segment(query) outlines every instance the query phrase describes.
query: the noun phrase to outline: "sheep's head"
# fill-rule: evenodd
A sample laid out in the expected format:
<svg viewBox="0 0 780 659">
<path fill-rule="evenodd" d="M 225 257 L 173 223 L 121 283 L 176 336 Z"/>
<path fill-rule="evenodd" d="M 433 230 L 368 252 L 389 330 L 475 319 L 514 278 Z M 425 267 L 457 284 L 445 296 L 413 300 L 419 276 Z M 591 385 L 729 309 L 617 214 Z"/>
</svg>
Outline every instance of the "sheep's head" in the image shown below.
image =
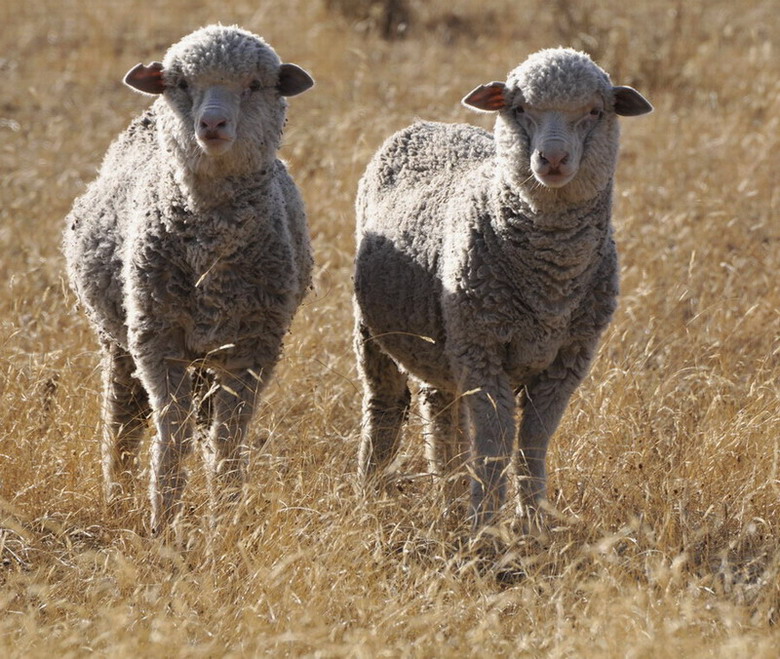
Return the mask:
<svg viewBox="0 0 780 659">
<path fill-rule="evenodd" d="M 606 187 L 613 176 L 617 153 L 618 135 L 617 115 L 638 115 L 652 111 L 650 103 L 637 91 L 629 87 L 613 86 L 608 75 L 585 54 L 571 49 L 558 48 L 538 51 L 510 73 L 506 82 L 493 82 L 476 88 L 462 101 L 468 106 L 477 110 L 498 112 L 496 135 L 498 153 L 513 183 L 531 191 L 560 190 L 557 195 L 573 200 L 590 198 Z"/>
<path fill-rule="evenodd" d="M 139 64 L 128 72 L 124 83 L 143 93 L 161 95 L 166 107 L 173 112 L 162 112 L 160 136 L 166 148 L 171 148 L 181 158 L 185 167 L 199 172 L 232 174 L 261 168 L 274 158 L 280 140 L 286 109 L 284 97 L 299 94 L 312 86 L 313 80 L 304 70 L 293 64 L 284 64 L 270 46 L 257 36 L 235 27 L 209 26 L 187 36 L 168 50 L 162 63 Z"/>
</svg>

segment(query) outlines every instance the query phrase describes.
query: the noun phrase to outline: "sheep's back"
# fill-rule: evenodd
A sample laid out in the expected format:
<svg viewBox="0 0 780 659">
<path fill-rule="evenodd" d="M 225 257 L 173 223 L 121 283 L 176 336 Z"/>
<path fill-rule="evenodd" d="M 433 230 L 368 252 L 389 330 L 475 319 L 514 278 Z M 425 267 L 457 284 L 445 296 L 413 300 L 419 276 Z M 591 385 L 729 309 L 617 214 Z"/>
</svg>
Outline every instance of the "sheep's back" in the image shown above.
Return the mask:
<svg viewBox="0 0 780 659">
<path fill-rule="evenodd" d="M 443 350 L 445 339 L 441 307 L 442 289 L 441 268 L 445 235 L 459 228 L 450 226 L 462 220 L 454 209 L 469 207 L 465 201 L 479 184 L 483 166 L 495 153 L 492 134 L 473 126 L 425 122 L 412 125 L 388 139 L 370 163 L 360 183 L 357 204 L 358 226 L 358 247 L 354 284 L 363 319 L 384 348 L 418 377 L 443 387 L 448 378 L 448 366 Z"/>
<path fill-rule="evenodd" d="M 363 180 L 380 195 L 386 194 L 398 187 L 424 187 L 440 176 L 451 177 L 456 171 L 477 166 L 495 154 L 493 136 L 485 130 L 467 124 L 449 124 L 430 122 L 418 122 L 396 133 L 386 141 L 371 161 Z"/>
<path fill-rule="evenodd" d="M 452 214 L 448 209 L 459 204 L 459 200 L 470 195 L 480 183 L 481 169 L 495 154 L 493 135 L 484 130 L 471 125 L 418 122 L 398 132 L 386 141 L 369 164 L 359 184 L 357 203 L 358 238 L 368 233 L 378 233 L 400 243 L 416 243 L 402 248 L 408 251 L 437 251 Z"/>
</svg>

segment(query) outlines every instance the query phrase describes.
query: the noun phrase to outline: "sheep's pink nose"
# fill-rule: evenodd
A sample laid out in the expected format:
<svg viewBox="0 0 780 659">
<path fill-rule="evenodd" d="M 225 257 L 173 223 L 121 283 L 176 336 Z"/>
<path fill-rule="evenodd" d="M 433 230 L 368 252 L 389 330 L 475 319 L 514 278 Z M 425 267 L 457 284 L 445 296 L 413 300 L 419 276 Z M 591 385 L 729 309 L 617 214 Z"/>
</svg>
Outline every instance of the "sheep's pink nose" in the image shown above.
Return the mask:
<svg viewBox="0 0 780 659">
<path fill-rule="evenodd" d="M 558 168 L 560 165 L 565 164 L 570 154 L 566 150 L 558 148 L 551 148 L 539 153 L 539 157 L 544 164 L 549 164 L 551 168 Z"/>
<path fill-rule="evenodd" d="M 200 118 L 200 127 L 205 130 L 210 131 L 216 131 L 227 126 L 227 120 L 222 113 L 215 113 L 204 112 Z"/>
</svg>

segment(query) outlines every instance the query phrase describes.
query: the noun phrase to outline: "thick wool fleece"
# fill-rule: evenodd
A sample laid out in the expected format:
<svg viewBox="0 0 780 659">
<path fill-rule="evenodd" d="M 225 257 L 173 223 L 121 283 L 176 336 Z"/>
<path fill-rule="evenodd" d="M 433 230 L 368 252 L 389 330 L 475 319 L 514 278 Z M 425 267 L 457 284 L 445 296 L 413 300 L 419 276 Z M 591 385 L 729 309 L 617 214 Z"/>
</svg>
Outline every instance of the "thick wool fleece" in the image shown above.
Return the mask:
<svg viewBox="0 0 780 659">
<path fill-rule="evenodd" d="M 612 86 L 608 74 L 594 63 L 587 54 L 567 48 L 553 48 L 539 51 L 531 55 L 508 75 L 506 83 L 509 88 L 514 91 L 516 98 L 537 107 L 557 107 L 564 98 L 567 104 L 585 105 L 594 92 L 603 94 L 606 101 L 612 98 Z"/>
<path fill-rule="evenodd" d="M 281 60 L 262 39 L 237 28 L 214 26 L 197 31 L 169 49 L 164 61 L 165 92 L 117 138 L 108 151 L 99 174 L 68 215 L 64 246 L 70 282 L 100 337 L 105 354 L 104 467 L 109 499 L 122 492 L 143 425 L 137 422 L 151 411 L 158 431 L 153 452 L 152 497 L 154 527 L 160 528 L 173 518 L 185 479 L 180 462 L 191 449 L 193 385 L 188 367 L 194 362 L 221 386 L 210 398 L 210 448 L 213 469 L 240 483 L 243 473 L 243 436 L 258 395 L 271 376 L 295 312 L 310 284 L 312 259 L 303 201 L 283 163 L 276 158 L 287 105 L 276 88 Z M 193 130 L 192 95 L 215 81 L 240 88 L 257 79 L 262 86 L 242 92 L 235 144 L 225 155 L 208 157 L 197 144 Z"/>
<path fill-rule="evenodd" d="M 365 391 L 360 467 L 364 477 L 392 461 L 409 401 L 407 373 L 422 382 L 423 413 L 433 470 L 444 475 L 463 466 L 463 453 L 471 450 L 472 516 L 477 526 L 490 520 L 503 502 L 507 468 L 516 434 L 519 444 L 518 485 L 526 511 L 533 514 L 545 493 L 545 449 L 573 391 L 586 374 L 600 336 L 616 308 L 618 263 L 610 220 L 612 187 L 618 139 L 617 121 L 608 104 L 611 86 L 603 71 L 576 51 L 558 49 L 539 53 L 512 72 L 507 80 L 507 108 L 498 114 L 494 135 L 473 126 L 417 123 L 389 138 L 371 161 L 360 183 L 357 199 L 358 241 L 355 274 L 356 349 Z M 559 190 L 543 187 L 531 177 L 528 140 L 514 118 L 514 105 L 521 98 L 546 108 L 572 107 L 595 93 L 605 94 L 608 110 L 590 134 L 577 176 Z M 515 428 L 516 393 L 524 413 L 519 429 Z"/>
</svg>

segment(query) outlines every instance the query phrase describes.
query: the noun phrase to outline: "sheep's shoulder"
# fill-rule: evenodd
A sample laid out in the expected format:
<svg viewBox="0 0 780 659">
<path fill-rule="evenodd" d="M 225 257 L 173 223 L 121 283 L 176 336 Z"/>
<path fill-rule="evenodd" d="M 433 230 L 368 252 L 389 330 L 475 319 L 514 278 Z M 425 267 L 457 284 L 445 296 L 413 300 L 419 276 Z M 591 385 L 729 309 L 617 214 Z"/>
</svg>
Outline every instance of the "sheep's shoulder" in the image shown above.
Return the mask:
<svg viewBox="0 0 780 659">
<path fill-rule="evenodd" d="M 148 162 L 151 156 L 158 148 L 156 137 L 156 129 L 157 117 L 154 108 L 150 108 L 145 112 L 132 120 L 126 129 L 120 133 L 110 146 L 105 156 L 101 170 L 101 175 L 105 176 L 118 170 L 123 172 L 138 171 L 140 165 Z"/>
<path fill-rule="evenodd" d="M 107 224 L 113 225 L 118 221 L 120 216 L 125 215 L 130 204 L 134 201 L 136 187 L 149 177 L 156 178 L 152 171 L 155 153 L 158 149 L 155 134 L 156 117 L 153 109 L 149 110 L 133 120 L 128 127 L 117 136 L 108 148 L 101 165 L 97 178 L 90 183 L 84 193 L 75 202 L 68 219 L 68 226 L 74 231 L 100 231 L 91 225 L 97 221 L 104 229 Z"/>
</svg>

